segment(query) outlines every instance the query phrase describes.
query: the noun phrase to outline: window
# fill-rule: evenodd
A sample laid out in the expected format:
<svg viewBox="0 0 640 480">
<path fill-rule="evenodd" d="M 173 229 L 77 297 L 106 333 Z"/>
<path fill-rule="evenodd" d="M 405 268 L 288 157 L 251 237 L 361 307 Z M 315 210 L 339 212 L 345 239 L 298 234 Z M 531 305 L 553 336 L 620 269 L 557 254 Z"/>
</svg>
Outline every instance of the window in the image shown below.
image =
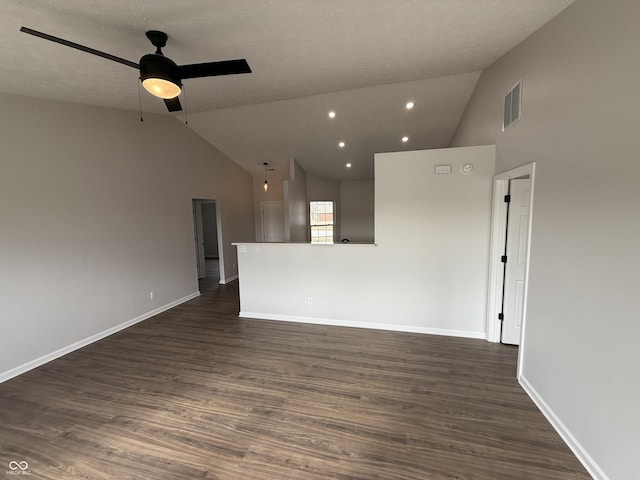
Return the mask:
<svg viewBox="0 0 640 480">
<path fill-rule="evenodd" d="M 333 243 L 334 239 L 334 205 L 332 201 L 311 201 L 310 206 L 311 243 L 324 244 Z"/>
</svg>

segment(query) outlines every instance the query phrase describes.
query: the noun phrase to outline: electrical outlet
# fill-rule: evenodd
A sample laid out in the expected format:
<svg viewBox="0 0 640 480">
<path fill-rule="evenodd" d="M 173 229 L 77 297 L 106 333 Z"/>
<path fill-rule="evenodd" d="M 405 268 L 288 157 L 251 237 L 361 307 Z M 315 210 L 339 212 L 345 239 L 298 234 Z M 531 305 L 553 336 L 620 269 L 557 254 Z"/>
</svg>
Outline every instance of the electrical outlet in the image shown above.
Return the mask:
<svg viewBox="0 0 640 480">
<path fill-rule="evenodd" d="M 149 294 L 149 296 L 151 300 L 155 299 L 156 293 L 155 291 L 150 291 Z"/>
<path fill-rule="evenodd" d="M 313 299 L 312 297 L 308 297 L 308 305 L 311 306 L 313 305 Z"/>
</svg>

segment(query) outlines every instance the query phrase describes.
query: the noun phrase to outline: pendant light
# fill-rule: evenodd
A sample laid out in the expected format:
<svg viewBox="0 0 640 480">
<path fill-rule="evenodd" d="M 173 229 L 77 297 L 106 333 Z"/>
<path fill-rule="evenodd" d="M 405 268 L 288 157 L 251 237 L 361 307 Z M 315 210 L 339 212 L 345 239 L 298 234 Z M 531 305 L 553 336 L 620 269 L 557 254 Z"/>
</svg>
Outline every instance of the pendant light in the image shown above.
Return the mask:
<svg viewBox="0 0 640 480">
<path fill-rule="evenodd" d="M 262 162 L 262 163 L 264 167 L 264 182 L 263 187 L 265 194 L 268 190 L 269 186 L 268 187 L 267 175 L 267 171 L 272 171 L 275 169 L 268 169 L 268 162 Z"/>
</svg>

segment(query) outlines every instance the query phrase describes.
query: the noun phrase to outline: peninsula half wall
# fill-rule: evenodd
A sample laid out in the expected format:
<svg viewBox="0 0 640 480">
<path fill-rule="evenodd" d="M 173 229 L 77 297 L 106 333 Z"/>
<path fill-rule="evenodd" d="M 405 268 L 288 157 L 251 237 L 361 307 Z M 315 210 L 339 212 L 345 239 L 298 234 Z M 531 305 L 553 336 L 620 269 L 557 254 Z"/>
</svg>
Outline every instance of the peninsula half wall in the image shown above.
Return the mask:
<svg viewBox="0 0 640 480">
<path fill-rule="evenodd" d="M 469 147 L 375 154 L 375 244 L 348 244 L 314 245 L 307 243 L 237 243 L 240 290 L 240 316 L 244 317 L 405 331 L 479 338 L 485 338 L 487 289 L 493 175 L 495 166 L 495 146 Z M 450 174 L 435 174 L 436 165 L 451 165 Z M 464 164 L 474 165 L 471 173 L 462 173 Z"/>
</svg>

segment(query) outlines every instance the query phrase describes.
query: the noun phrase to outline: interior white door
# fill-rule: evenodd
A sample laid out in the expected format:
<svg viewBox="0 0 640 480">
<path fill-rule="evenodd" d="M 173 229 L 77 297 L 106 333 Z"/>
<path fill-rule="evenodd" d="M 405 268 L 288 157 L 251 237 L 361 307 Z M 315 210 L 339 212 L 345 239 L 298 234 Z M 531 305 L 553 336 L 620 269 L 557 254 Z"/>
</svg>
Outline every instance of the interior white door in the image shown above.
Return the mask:
<svg viewBox="0 0 640 480">
<path fill-rule="evenodd" d="M 520 345 L 521 328 L 524 311 L 525 277 L 528 247 L 528 238 L 529 218 L 531 191 L 531 184 L 530 179 L 511 179 L 509 187 L 510 202 L 509 207 L 506 237 L 506 260 L 504 282 L 503 309 L 502 342 L 515 345 Z"/>
<path fill-rule="evenodd" d="M 278 201 L 268 201 L 262 202 L 262 215 L 263 237 L 263 242 L 285 242 L 285 236 L 284 207 L 284 202 Z"/>
</svg>

